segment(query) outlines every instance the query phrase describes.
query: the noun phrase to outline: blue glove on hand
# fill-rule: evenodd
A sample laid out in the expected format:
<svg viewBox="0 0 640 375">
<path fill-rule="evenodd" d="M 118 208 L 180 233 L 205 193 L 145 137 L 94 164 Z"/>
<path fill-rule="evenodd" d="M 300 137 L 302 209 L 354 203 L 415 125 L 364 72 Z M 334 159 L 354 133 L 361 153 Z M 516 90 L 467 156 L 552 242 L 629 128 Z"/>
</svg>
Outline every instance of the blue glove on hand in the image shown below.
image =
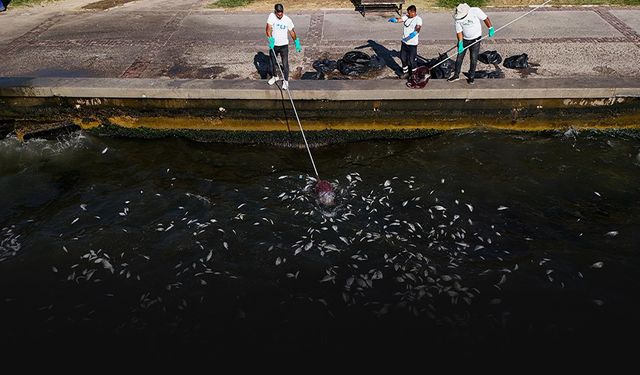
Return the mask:
<svg viewBox="0 0 640 375">
<path fill-rule="evenodd" d="M 462 53 L 464 48 L 463 47 L 463 42 L 464 41 L 460 40 L 458 42 L 457 48 L 458 46 L 458 54 L 461 54 Z"/>
<path fill-rule="evenodd" d="M 489 37 L 493 37 L 495 35 L 495 31 L 493 27 L 490 27 L 488 30 L 488 35 Z"/>
<path fill-rule="evenodd" d="M 273 37 L 268 37 L 268 43 L 269 49 L 273 49 L 275 44 L 275 38 Z"/>
<path fill-rule="evenodd" d="M 407 42 L 411 39 L 415 37 L 418 34 L 416 33 L 418 32 L 414 31 L 411 33 L 406 37 L 402 39 L 403 42 Z"/>
<path fill-rule="evenodd" d="M 396 18 L 394 17 L 390 18 L 389 17 L 388 22 L 396 23 L 398 22 Z"/>
<path fill-rule="evenodd" d="M 294 41 L 295 44 L 296 52 L 300 53 L 301 51 L 302 53 L 302 49 L 300 44 L 300 40 L 299 38 Z"/>
</svg>

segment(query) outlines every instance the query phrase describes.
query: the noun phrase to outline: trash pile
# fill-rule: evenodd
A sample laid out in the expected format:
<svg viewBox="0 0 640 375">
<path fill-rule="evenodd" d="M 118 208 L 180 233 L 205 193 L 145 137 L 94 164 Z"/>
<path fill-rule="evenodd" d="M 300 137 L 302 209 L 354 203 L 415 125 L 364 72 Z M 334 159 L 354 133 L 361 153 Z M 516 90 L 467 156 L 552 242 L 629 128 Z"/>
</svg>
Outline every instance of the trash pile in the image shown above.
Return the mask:
<svg viewBox="0 0 640 375">
<path fill-rule="evenodd" d="M 312 65 L 317 72 L 313 78 L 320 80 L 325 79 L 325 76 L 337 69 L 342 75 L 353 77 L 361 76 L 371 71 L 383 69 L 386 65 L 383 59 L 376 55 L 370 56 L 362 51 L 349 51 L 342 58 L 336 61 L 335 60 L 325 59 L 316 60 Z M 335 78 L 340 79 L 344 77 L 335 77 Z"/>
<path fill-rule="evenodd" d="M 348 79 L 362 76 L 370 72 L 383 69 L 386 65 L 385 61 L 377 55 L 370 56 L 362 51 L 349 51 L 339 60 L 324 59 L 315 60 L 312 65 L 316 72 L 305 73 L 305 79 L 325 80 L 330 75 L 330 79 Z M 415 69 L 406 85 L 412 88 L 421 88 L 425 87 L 429 79 L 448 79 L 455 69 L 455 58 L 449 58 L 446 52 L 435 58 L 423 61 L 419 67 Z M 498 66 L 502 62 L 504 67 L 511 69 L 524 69 L 529 67 L 527 54 L 515 55 L 504 59 L 496 50 L 484 52 L 478 55 L 478 61 L 486 64 L 495 66 L 497 70 L 477 70 L 474 78 L 486 78 L 495 79 L 504 78 L 505 74 Z M 331 74 L 337 70 L 341 75 Z"/>
</svg>

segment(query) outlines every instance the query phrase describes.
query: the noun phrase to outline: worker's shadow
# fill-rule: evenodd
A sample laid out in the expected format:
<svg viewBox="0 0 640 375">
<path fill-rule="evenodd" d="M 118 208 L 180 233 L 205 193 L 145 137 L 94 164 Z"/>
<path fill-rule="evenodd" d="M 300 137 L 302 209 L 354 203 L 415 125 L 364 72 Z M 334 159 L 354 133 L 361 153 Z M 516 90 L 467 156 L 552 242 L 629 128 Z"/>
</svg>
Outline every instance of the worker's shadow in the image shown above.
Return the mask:
<svg viewBox="0 0 640 375">
<path fill-rule="evenodd" d="M 261 79 L 268 79 L 271 74 L 271 66 L 270 57 L 262 52 L 258 52 L 254 57 L 254 65 Z"/>
<path fill-rule="evenodd" d="M 402 76 L 402 69 L 400 65 L 395 61 L 394 57 L 399 57 L 399 53 L 397 51 L 388 49 L 382 45 L 372 40 L 368 40 L 367 44 L 360 46 L 354 48 L 356 49 L 371 48 L 377 56 L 383 59 L 386 65 L 387 66 L 392 69 L 397 76 Z"/>
</svg>

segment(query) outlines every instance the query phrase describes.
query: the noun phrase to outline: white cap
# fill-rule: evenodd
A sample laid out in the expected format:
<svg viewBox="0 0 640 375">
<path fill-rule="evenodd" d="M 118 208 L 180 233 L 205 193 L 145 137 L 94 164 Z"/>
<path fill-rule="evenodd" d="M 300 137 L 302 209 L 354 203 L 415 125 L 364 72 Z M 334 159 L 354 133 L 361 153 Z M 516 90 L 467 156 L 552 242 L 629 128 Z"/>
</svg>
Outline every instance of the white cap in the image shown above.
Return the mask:
<svg viewBox="0 0 640 375">
<path fill-rule="evenodd" d="M 470 6 L 466 3 L 461 3 L 456 7 L 454 15 L 454 19 L 458 19 L 456 20 L 462 19 L 467 16 L 468 13 L 470 9 Z"/>
</svg>

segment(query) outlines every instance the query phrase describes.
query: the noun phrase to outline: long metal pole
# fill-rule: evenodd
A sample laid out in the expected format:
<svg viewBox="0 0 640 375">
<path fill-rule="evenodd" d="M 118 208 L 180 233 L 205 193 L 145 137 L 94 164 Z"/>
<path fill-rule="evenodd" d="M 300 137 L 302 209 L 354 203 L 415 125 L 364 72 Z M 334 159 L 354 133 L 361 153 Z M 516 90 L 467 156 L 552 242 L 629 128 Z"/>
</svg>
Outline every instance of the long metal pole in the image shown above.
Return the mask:
<svg viewBox="0 0 640 375">
<path fill-rule="evenodd" d="M 318 180 L 320 179 L 314 160 L 307 141 L 305 134 L 298 115 L 291 93 L 288 87 L 285 89 L 287 92 L 297 121 L 304 141 L 307 150 L 316 176 Z M 273 52 L 273 58 L 275 62 L 279 69 L 284 81 L 284 74 L 281 67 L 277 60 L 276 54 L 273 48 L 270 48 L 272 54 Z"/>
<path fill-rule="evenodd" d="M 495 34 L 496 33 L 513 23 L 517 21 L 543 6 L 552 1 L 553 0 L 548 0 L 543 3 L 537 6 L 528 12 L 511 21 L 510 22 L 495 30 Z M 433 69 L 443 63 L 449 59 L 453 59 L 453 57 L 456 57 L 459 53 L 456 51 L 455 55 L 449 56 L 428 69 Z M 463 51 L 480 42 L 488 37 L 489 36 L 484 36 L 475 42 L 469 45 L 463 49 Z"/>
</svg>

